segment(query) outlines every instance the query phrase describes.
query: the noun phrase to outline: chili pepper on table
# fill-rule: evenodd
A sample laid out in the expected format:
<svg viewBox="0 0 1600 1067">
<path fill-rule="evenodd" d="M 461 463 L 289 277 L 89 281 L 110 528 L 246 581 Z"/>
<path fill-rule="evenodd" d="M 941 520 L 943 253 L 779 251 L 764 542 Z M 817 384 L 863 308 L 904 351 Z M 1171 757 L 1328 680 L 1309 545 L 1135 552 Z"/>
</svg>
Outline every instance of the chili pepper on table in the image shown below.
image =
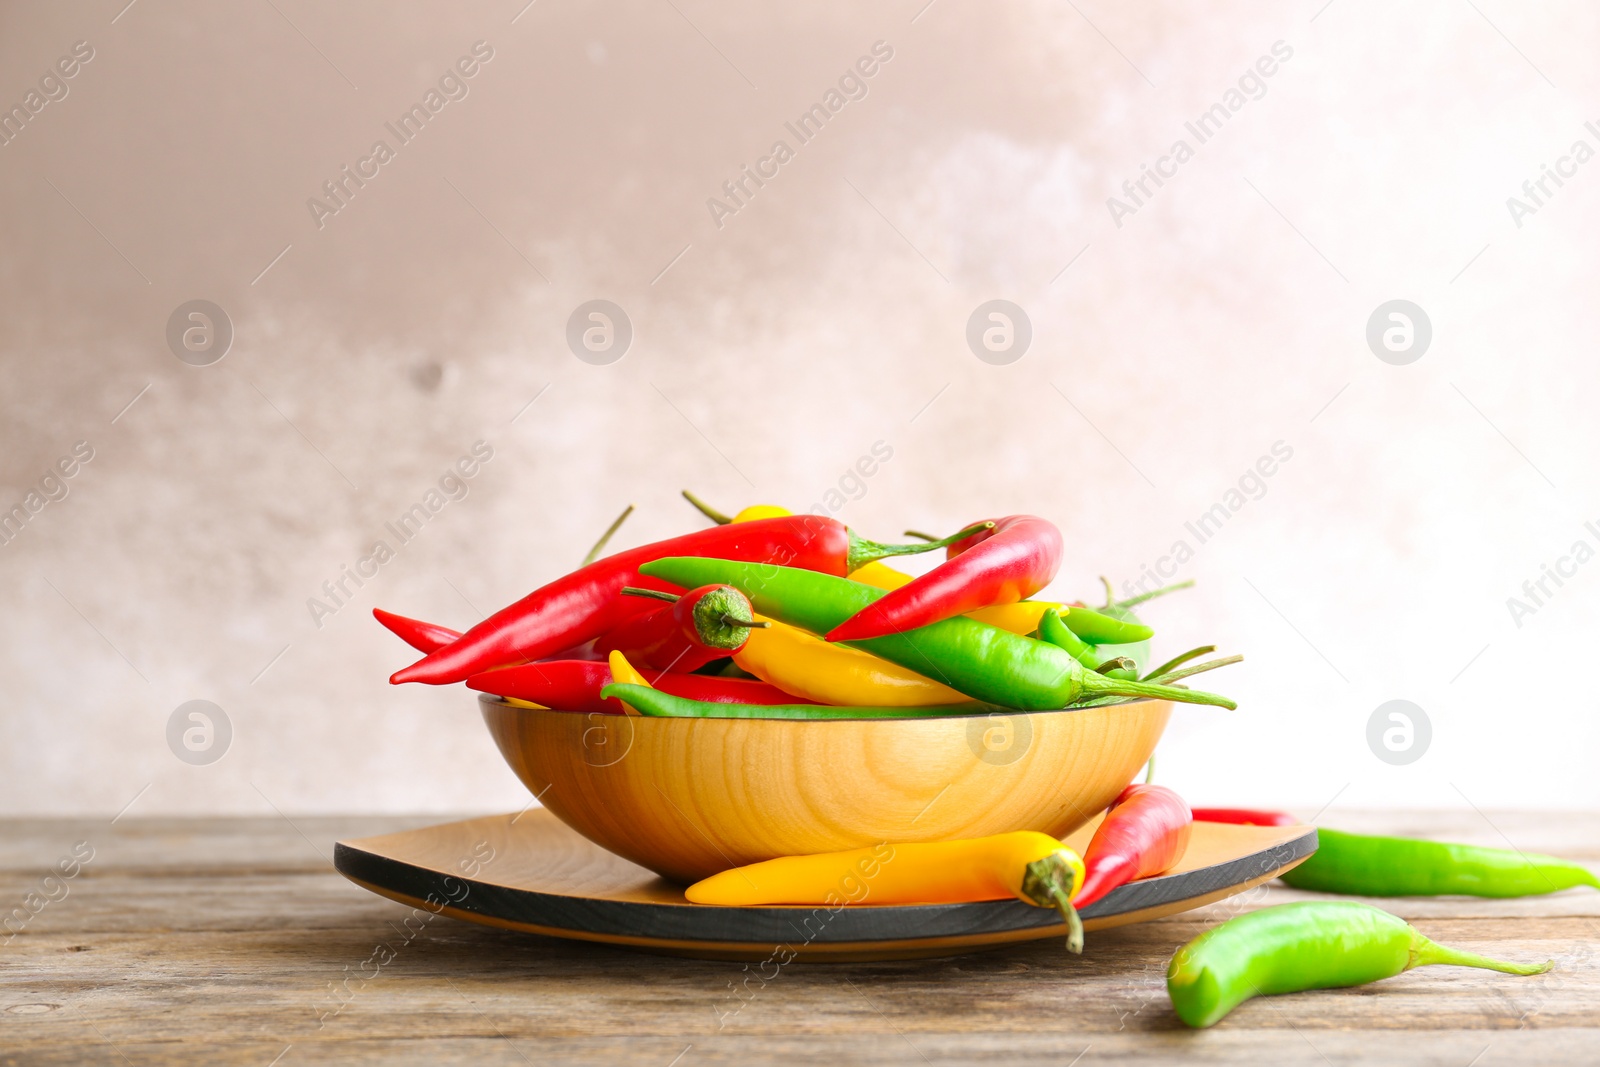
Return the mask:
<svg viewBox="0 0 1600 1067">
<path fill-rule="evenodd" d="M 1123 884 L 1168 872 L 1182 859 L 1191 835 L 1193 821 L 1187 804 L 1171 789 L 1157 785 L 1137 784 L 1128 786 L 1114 802 L 1084 853 L 1085 881 L 1072 902 L 1079 909 L 1086 908 Z"/>
<path fill-rule="evenodd" d="M 854 646 L 935 679 L 976 700 L 1024 710 L 1060 709 L 1086 698 L 1105 696 L 1149 697 L 1234 708 L 1233 702 L 1215 694 L 1097 675 L 1055 646 L 958 616 L 910 632 L 850 643 Z M 879 589 L 815 571 L 699 557 L 669 557 L 642 564 L 640 573 L 687 588 L 715 582 L 734 585 L 750 597 L 757 614 L 822 634 L 885 593 Z"/>
<path fill-rule="evenodd" d="M 391 683 L 447 684 L 494 667 L 536 660 L 597 638 L 620 623 L 654 607 L 638 599 L 619 596 L 624 585 L 652 587 L 638 569 L 641 564 L 663 556 L 690 552 L 760 563 L 781 561 L 842 576 L 874 559 L 927 550 L 941 545 L 886 545 L 863 540 L 838 521 L 814 515 L 769 519 L 705 530 L 613 554 L 551 582 L 466 631 L 461 638 L 392 675 Z M 971 533 L 964 530 L 950 539 Z"/>
<path fill-rule="evenodd" d="M 1300 821 L 1288 813 L 1272 811 L 1237 808 L 1192 808 L 1193 821 L 1202 822 L 1258 826 L 1286 826 L 1299 825 Z"/>
<path fill-rule="evenodd" d="M 995 604 L 1017 602 L 1044 588 L 1055 576 L 1062 562 L 1063 544 L 1059 529 L 1047 520 L 1032 515 L 1015 515 L 994 520 L 991 526 L 948 546 L 946 561 L 907 584 L 874 601 L 824 635 L 831 641 L 860 640 L 903 632 Z"/>
<path fill-rule="evenodd" d="M 725 871 L 693 884 L 684 893 L 691 903 L 725 906 L 883 904 L 928 904 L 973 902 L 1016 898 L 1039 907 L 1058 909 L 1069 928 L 1069 946 L 1082 946 L 1082 926 L 1069 900 L 1083 879 L 1083 863 L 1073 851 L 1051 836 L 1036 831 L 1016 831 L 987 837 L 953 841 L 879 845 L 848 851 L 773 859 Z"/>
<path fill-rule="evenodd" d="M 1579 886 L 1600 887 L 1600 878 L 1585 867 L 1553 857 L 1506 850 L 1395 837 L 1361 835 L 1318 828 L 1319 849 L 1303 863 L 1279 876 L 1295 888 L 1342 894 L 1382 897 L 1437 895 L 1466 895 L 1490 898 L 1504 898 L 1540 895 Z"/>
<path fill-rule="evenodd" d="M 1435 943 L 1400 918 L 1370 906 L 1352 902 L 1301 902 L 1270 907 L 1236 917 L 1200 935 L 1174 954 L 1168 969 L 1167 986 L 1176 1015 L 1188 1026 L 1202 1028 L 1214 1025 L 1240 1004 L 1255 996 L 1359 985 L 1394 976 L 1418 966 L 1441 964 L 1482 968 L 1518 975 L 1534 975 L 1549 970 L 1552 964 L 1524 965 L 1502 962 Z"/>
<path fill-rule="evenodd" d="M 573 712 L 621 714 L 620 702 L 602 697 L 601 690 L 614 680 L 607 662 L 582 660 L 552 660 L 489 671 L 471 677 L 465 682 L 470 689 L 512 699 L 526 701 L 544 708 Z M 805 703 L 802 699 L 759 681 L 650 670 L 639 672 L 663 693 L 700 702 L 751 705 L 793 705 Z"/>
</svg>

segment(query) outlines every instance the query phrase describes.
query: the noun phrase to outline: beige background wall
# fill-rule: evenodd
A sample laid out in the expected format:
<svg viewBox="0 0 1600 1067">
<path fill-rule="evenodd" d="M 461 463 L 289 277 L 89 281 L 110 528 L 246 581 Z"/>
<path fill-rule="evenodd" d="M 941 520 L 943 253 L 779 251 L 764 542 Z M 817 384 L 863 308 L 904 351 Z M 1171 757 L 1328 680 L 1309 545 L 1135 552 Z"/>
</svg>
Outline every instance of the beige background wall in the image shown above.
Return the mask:
<svg viewBox="0 0 1600 1067">
<path fill-rule="evenodd" d="M 0 5 L 0 105 L 16 105 L 78 40 L 94 55 L 0 152 L 0 509 L 10 509 L 80 440 L 94 456 L 0 553 L 0 811 L 283 811 L 513 808 L 524 802 L 461 689 L 389 688 L 383 679 L 410 658 L 367 614 L 375 604 L 462 627 L 572 566 L 624 503 L 637 503 L 624 545 L 695 527 L 676 491 L 689 486 L 731 510 L 754 500 L 813 505 L 879 440 L 894 452 L 839 514 L 871 537 L 1028 509 L 1060 522 L 1070 549 L 1057 591 L 1089 595 L 1101 573 L 1126 581 L 1187 538 L 1198 589 L 1150 611 L 1172 652 L 1208 638 L 1249 658 L 1214 683 L 1240 699 L 1240 711 L 1181 710 L 1161 751 L 1163 777 L 1199 803 L 1594 807 L 1600 800 L 1592 658 L 1600 566 L 1584 566 L 1518 627 L 1505 604 L 1599 520 L 1595 284 L 1600 162 L 1588 163 L 1519 227 L 1505 202 L 1600 119 L 1599 17 L 1584 3 L 1150 3 L 716 4 L 703 0 L 417 5 L 111 3 Z M 307 605 L 480 439 L 494 455 L 427 527 L 319 628 Z M 1105 202 L 1176 140 L 1280 40 L 1293 54 L 1143 208 L 1114 224 Z M 481 40 L 493 56 L 320 228 L 306 204 Z M 1011 366 L 980 363 L 963 340 L 972 309 L 994 297 L 1015 301 L 1032 319 L 1033 345 Z M 622 305 L 636 334 L 621 362 L 590 366 L 565 346 L 567 316 L 594 297 Z M 220 363 L 189 367 L 165 343 L 168 315 L 193 298 L 221 305 L 236 335 Z M 1425 308 L 1435 337 L 1420 362 L 1390 367 L 1366 347 L 1367 317 L 1393 297 Z M 168 750 L 167 718 L 192 698 L 222 706 L 235 734 L 221 761 L 190 767 Z M 1367 748 L 1367 718 L 1394 697 L 1425 708 L 1434 736 L 1423 759 L 1390 767 Z M 784 130 L 880 40 L 894 53 L 812 142 L 800 145 Z M 1185 531 L 1280 440 L 1293 454 L 1205 545 Z M 782 137 L 795 156 L 719 229 L 705 202 Z"/>
</svg>

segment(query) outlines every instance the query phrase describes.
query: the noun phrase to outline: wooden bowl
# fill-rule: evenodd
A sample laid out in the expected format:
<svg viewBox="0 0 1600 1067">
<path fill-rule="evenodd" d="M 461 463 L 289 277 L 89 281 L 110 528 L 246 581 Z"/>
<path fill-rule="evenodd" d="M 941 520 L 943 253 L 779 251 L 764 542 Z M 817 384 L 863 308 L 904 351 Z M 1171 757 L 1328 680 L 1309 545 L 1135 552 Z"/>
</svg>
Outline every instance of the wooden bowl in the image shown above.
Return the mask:
<svg viewBox="0 0 1600 1067">
<path fill-rule="evenodd" d="M 512 770 L 548 810 L 597 845 L 668 878 L 687 883 L 726 869 L 779 856 L 842 850 L 874 844 L 956 839 L 1030 828 L 1063 838 L 1104 809 L 1149 759 L 1169 719 L 1170 701 L 1142 701 L 1097 708 L 1002 715 L 888 720 L 687 719 L 590 714 L 523 708 L 484 694 L 479 701 L 489 730 Z"/>
</svg>

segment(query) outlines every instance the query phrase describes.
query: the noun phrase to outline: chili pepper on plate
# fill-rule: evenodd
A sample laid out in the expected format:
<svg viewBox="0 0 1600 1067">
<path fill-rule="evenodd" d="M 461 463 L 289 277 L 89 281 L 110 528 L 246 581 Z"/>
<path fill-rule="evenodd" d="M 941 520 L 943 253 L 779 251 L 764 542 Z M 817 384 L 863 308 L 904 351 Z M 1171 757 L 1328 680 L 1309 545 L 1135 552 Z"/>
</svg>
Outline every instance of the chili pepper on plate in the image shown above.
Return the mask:
<svg viewBox="0 0 1600 1067">
<path fill-rule="evenodd" d="M 1020 601 L 1043 589 L 1056 575 L 1063 557 L 1063 542 L 1058 528 L 1047 520 L 1032 515 L 1015 515 L 994 520 L 990 526 L 948 546 L 946 561 L 898 589 L 874 601 L 825 634 L 829 641 L 860 640 L 903 632 L 993 605 Z"/>
<path fill-rule="evenodd" d="M 959 616 L 908 632 L 850 643 L 854 646 L 934 679 L 978 701 L 1024 710 L 1058 709 L 1098 696 L 1150 697 L 1234 708 L 1233 702 L 1216 694 L 1098 675 L 1055 646 Z M 746 594 L 760 615 L 822 634 L 885 593 L 880 589 L 817 571 L 701 557 L 669 557 L 642 564 L 640 573 L 687 588 L 715 582 L 734 585 Z"/>
<path fill-rule="evenodd" d="M 601 697 L 601 690 L 614 681 L 608 662 L 581 660 L 550 660 L 484 672 L 466 679 L 470 689 L 563 711 L 618 714 L 623 711 L 619 702 Z M 639 672 L 663 693 L 696 701 L 750 705 L 781 704 L 791 706 L 805 701 L 760 681 L 651 670 Z"/>
<path fill-rule="evenodd" d="M 1466 895 L 1490 898 L 1506 898 L 1539 895 L 1580 886 L 1600 887 L 1600 879 L 1586 867 L 1553 857 L 1506 850 L 1395 837 L 1361 835 L 1318 828 L 1319 849 L 1303 863 L 1279 876 L 1292 887 L 1331 893 L 1383 897 L 1434 895 Z"/>
<path fill-rule="evenodd" d="M 1284 826 L 1299 825 L 1300 821 L 1288 813 L 1274 811 L 1236 808 L 1192 808 L 1193 821 L 1226 824 L 1260 826 Z M 1318 831 L 1320 840 L 1322 831 Z"/>
<path fill-rule="evenodd" d="M 1524 965 L 1504 962 L 1436 944 L 1399 917 L 1358 902 L 1316 902 L 1282 904 L 1238 916 L 1202 934 L 1175 953 L 1168 968 L 1167 987 L 1175 1012 L 1186 1025 L 1198 1028 L 1210 1027 L 1253 996 L 1360 985 L 1397 975 L 1418 966 L 1441 964 L 1482 968 L 1518 975 L 1534 975 L 1549 970 L 1552 964 Z"/>
<path fill-rule="evenodd" d="M 893 555 L 919 552 L 943 546 L 937 542 L 927 545 L 886 545 L 863 540 L 837 520 L 811 515 L 767 519 L 704 530 L 613 554 L 549 583 L 466 631 L 461 638 L 392 675 L 391 683 L 449 684 L 494 667 L 537 660 L 596 638 L 635 615 L 654 609 L 641 600 L 619 596 L 622 586 L 655 587 L 640 572 L 639 565 L 663 556 L 689 552 L 758 563 L 785 562 L 842 576 L 869 561 Z M 950 539 L 971 533 L 964 530 Z"/>
<path fill-rule="evenodd" d="M 1086 873 L 1083 885 L 1073 899 L 1074 906 L 1084 910 L 1116 888 L 1138 879 L 1156 876 L 1171 870 L 1184 856 L 1191 834 L 1193 821 L 1187 804 L 1171 789 L 1157 785 L 1137 784 L 1128 786 L 1114 802 L 1083 853 Z"/>
<path fill-rule="evenodd" d="M 1035 906 L 1058 909 L 1069 928 L 1069 948 L 1081 952 L 1083 928 L 1069 900 L 1083 879 L 1083 863 L 1073 851 L 1051 836 L 1035 831 L 1016 831 L 987 837 L 953 841 L 879 845 L 848 851 L 772 859 L 719 873 L 691 885 L 684 894 L 691 903 L 727 906 L 873 904 L 932 904 L 1018 899 Z"/>
</svg>

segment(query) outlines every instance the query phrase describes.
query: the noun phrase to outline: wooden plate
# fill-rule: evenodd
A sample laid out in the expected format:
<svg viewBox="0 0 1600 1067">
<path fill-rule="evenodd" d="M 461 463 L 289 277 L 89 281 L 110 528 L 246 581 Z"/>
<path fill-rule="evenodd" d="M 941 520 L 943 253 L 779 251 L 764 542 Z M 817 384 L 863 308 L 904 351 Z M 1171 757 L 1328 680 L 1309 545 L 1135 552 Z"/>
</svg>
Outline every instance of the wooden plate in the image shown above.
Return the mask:
<svg viewBox="0 0 1600 1067">
<path fill-rule="evenodd" d="M 855 905 L 839 908 L 702 906 L 685 902 L 680 887 L 595 845 L 540 808 L 517 815 L 492 816 L 336 844 L 335 868 L 358 885 L 400 902 L 470 921 L 541 934 L 703 958 L 763 960 L 783 949 L 811 961 L 889 959 L 949 955 L 1019 941 L 1066 936 L 1057 913 L 1016 901 L 931 905 Z M 1185 858 L 1176 871 L 1119 888 L 1082 913 L 1087 930 L 1146 921 L 1198 907 L 1247 890 L 1298 864 L 1315 852 L 1317 837 L 1312 826 L 1258 827 L 1197 823 Z M 1069 845 L 1083 850 L 1099 819 L 1066 838 Z"/>
</svg>

